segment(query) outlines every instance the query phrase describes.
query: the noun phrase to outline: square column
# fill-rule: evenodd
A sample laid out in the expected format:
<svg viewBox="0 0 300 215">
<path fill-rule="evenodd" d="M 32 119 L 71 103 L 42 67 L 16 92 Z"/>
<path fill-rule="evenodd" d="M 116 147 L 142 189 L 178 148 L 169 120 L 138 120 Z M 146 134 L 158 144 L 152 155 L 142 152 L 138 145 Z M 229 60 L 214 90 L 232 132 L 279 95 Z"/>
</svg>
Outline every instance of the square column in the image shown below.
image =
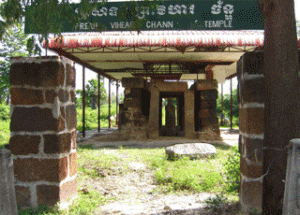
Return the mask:
<svg viewBox="0 0 300 215">
<path fill-rule="evenodd" d="M 35 208 L 41 205 L 53 206 L 57 203 L 66 203 L 77 195 L 77 175 L 76 128 L 75 83 L 75 71 L 69 60 L 55 56 L 53 57 L 33 58 L 16 58 L 12 59 L 11 66 L 10 81 L 11 85 L 11 130 L 10 147 L 11 151 L 14 156 L 14 173 L 16 182 L 15 184 L 17 203 L 19 207 L 24 208 L 30 207 Z"/>
<path fill-rule="evenodd" d="M 241 175 L 240 201 L 243 211 L 248 212 L 252 209 L 256 209 L 260 211 L 262 207 L 262 185 L 263 165 L 263 150 L 262 152 L 264 136 L 264 104 L 266 96 L 266 92 L 264 78 L 264 52 L 250 52 L 243 55 L 237 64 L 238 85 L 239 119 L 240 136 L 239 139 L 239 148 L 241 155 L 240 165 Z"/>
</svg>

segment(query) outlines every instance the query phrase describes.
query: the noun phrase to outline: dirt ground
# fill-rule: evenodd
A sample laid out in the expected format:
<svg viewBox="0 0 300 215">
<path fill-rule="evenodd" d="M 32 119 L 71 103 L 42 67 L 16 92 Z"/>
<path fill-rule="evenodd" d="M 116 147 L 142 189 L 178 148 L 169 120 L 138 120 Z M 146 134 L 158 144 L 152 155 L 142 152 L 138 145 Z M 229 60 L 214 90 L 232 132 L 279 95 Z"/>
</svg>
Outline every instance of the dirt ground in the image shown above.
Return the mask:
<svg viewBox="0 0 300 215">
<path fill-rule="evenodd" d="M 151 192 L 158 187 L 154 180 L 152 169 L 137 161 L 129 164 L 130 171 L 119 174 L 118 166 L 110 172 L 113 173 L 99 172 L 104 176 L 94 179 L 84 179 L 79 182 L 79 186 L 83 192 L 87 191 L 89 185 L 94 190 L 99 191 L 110 199 L 114 199 L 99 207 L 95 213 L 100 215 L 109 214 L 118 214 L 123 215 L 136 214 L 153 214 L 160 215 L 183 214 L 187 215 L 198 214 L 208 215 L 215 214 L 229 214 L 227 215 L 241 214 L 239 211 L 239 205 L 235 203 L 227 204 L 223 205 L 219 211 L 211 211 L 206 208 L 205 200 L 216 195 L 212 193 L 201 193 L 179 192 L 175 194 L 165 194 L 161 192 Z M 196 140 L 190 140 L 183 138 L 163 138 L 141 142 L 135 141 L 117 141 L 113 140 L 114 129 L 110 130 L 106 129 L 99 134 L 96 130 L 88 133 L 86 138 L 78 137 L 78 145 L 87 145 L 92 144 L 94 148 L 105 148 L 103 153 L 108 153 L 126 159 L 126 155 L 122 154 L 117 150 L 110 149 L 104 146 L 126 146 L 151 148 L 166 147 L 175 143 L 192 142 L 200 142 Z M 223 140 L 218 143 L 229 145 L 236 145 L 238 141 L 238 130 L 229 131 L 228 129 L 221 129 L 221 135 Z"/>
</svg>

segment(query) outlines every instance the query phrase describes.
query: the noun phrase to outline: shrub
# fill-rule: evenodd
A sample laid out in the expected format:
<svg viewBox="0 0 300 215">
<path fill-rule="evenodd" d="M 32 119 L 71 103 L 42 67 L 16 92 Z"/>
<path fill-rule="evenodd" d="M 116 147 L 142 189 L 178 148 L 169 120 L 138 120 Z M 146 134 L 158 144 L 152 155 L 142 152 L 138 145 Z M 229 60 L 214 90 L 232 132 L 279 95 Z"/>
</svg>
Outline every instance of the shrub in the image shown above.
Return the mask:
<svg viewBox="0 0 300 215">
<path fill-rule="evenodd" d="M 4 120 L 5 121 L 9 119 L 10 117 L 10 106 L 9 106 L 4 103 L 0 104 L 0 120 Z"/>
<path fill-rule="evenodd" d="M 240 154 L 237 146 L 236 146 L 232 148 L 233 151 L 231 155 L 228 156 L 228 158 L 224 164 L 225 172 L 224 171 L 225 179 L 225 190 L 228 192 L 239 192 L 240 186 Z"/>
</svg>

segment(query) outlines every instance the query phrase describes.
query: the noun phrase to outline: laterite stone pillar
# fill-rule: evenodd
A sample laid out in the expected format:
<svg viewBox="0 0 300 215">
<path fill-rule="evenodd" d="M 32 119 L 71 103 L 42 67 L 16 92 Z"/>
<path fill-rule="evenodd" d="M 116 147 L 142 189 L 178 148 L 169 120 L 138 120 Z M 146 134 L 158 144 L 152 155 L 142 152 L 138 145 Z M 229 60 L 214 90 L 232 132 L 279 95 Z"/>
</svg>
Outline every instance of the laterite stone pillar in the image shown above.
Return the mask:
<svg viewBox="0 0 300 215">
<path fill-rule="evenodd" d="M 197 101 L 197 105 L 195 107 L 197 114 L 196 119 L 197 123 L 196 131 L 198 131 L 200 141 L 201 140 L 220 140 L 220 131 L 218 123 L 217 110 L 218 87 L 217 81 L 212 79 L 207 79 L 205 80 L 198 80 L 195 85 L 196 89 L 195 96 L 195 101 Z"/>
<path fill-rule="evenodd" d="M 266 93 L 264 79 L 264 56 L 263 52 L 251 52 L 249 53 L 245 53 L 237 63 L 238 84 L 239 114 L 239 126 L 240 130 L 239 147 L 241 155 L 240 167 L 241 173 L 240 200 L 243 211 L 248 212 L 254 209 L 261 210 L 262 204 L 262 192 L 263 158 L 263 151 L 262 151 L 264 136 L 264 104 Z"/>
<path fill-rule="evenodd" d="M 16 58 L 12 59 L 11 64 L 10 81 L 11 85 L 11 130 L 10 147 L 11 151 L 14 156 L 14 173 L 16 182 L 15 184 L 17 203 L 20 208 L 29 207 L 36 208 L 41 205 L 53 206 L 57 203 L 66 203 L 77 195 L 77 164 L 76 141 L 76 123 L 75 90 L 75 70 L 71 66 L 71 62 L 56 56 L 52 57 L 34 58 Z"/>
</svg>

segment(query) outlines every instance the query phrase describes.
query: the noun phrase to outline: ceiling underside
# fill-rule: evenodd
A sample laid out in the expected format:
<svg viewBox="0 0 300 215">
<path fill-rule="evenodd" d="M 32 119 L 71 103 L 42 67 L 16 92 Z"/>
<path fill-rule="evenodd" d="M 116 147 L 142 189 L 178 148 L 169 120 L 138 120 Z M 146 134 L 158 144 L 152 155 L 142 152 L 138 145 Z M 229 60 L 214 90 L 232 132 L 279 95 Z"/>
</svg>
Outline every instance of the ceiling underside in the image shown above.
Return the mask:
<svg viewBox="0 0 300 215">
<path fill-rule="evenodd" d="M 175 31 L 171 32 L 142 32 L 139 34 L 131 34 L 124 32 L 81 35 L 64 35 L 64 39 L 61 43 L 57 43 L 52 39 L 49 44 L 49 48 L 54 51 L 73 60 L 106 77 L 119 80 L 125 77 L 141 77 L 149 79 L 155 77 L 161 77 L 161 79 L 177 79 L 186 80 L 205 79 L 205 72 L 208 67 L 212 69 L 214 77 L 219 83 L 223 83 L 227 77 L 234 75 L 236 72 L 236 63 L 244 53 L 254 51 L 262 48 L 263 44 L 263 32 L 254 32 L 254 33 L 243 31 L 235 32 L 198 32 L 182 31 L 178 32 Z"/>
</svg>

